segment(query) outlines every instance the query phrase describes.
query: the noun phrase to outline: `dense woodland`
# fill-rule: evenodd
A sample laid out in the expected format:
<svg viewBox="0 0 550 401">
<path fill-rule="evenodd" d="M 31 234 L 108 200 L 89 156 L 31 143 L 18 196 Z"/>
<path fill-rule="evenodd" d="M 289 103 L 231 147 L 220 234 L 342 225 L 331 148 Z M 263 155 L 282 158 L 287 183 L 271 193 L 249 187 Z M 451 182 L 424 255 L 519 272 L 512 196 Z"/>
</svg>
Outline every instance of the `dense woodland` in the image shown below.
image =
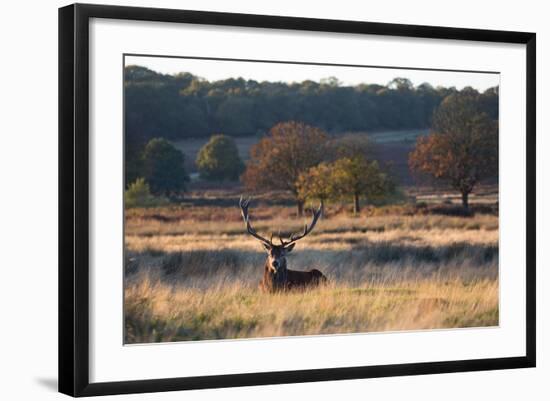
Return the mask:
<svg viewBox="0 0 550 401">
<path fill-rule="evenodd" d="M 208 137 L 214 133 L 221 133 L 231 136 L 262 134 L 281 121 L 300 121 L 320 128 L 329 133 L 390 130 L 430 127 L 433 111 L 445 97 L 454 92 L 455 88 L 432 87 L 427 82 L 416 87 L 407 79 L 397 77 L 385 86 L 374 84 L 363 84 L 355 86 L 342 86 L 336 78 L 328 78 L 322 82 L 305 81 L 300 83 L 260 82 L 239 78 L 210 82 L 189 73 L 182 73 L 175 75 L 164 75 L 140 66 L 127 66 L 125 70 L 125 97 L 127 142 L 144 144 L 153 137 L 162 137 L 173 140 L 194 137 Z M 493 119 L 498 118 L 498 88 L 490 88 L 482 95 L 485 112 Z M 369 81 L 368 70 L 365 71 L 365 82 Z"/>
</svg>

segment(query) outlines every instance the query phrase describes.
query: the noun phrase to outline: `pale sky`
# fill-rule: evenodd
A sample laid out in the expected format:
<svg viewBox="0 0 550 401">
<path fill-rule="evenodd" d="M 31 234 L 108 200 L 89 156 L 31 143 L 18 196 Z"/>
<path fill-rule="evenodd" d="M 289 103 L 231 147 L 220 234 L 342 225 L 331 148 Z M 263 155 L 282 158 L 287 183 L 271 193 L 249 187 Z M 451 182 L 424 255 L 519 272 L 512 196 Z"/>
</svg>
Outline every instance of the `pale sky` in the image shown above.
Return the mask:
<svg viewBox="0 0 550 401">
<path fill-rule="evenodd" d="M 361 83 L 385 85 L 396 77 L 408 78 L 416 86 L 425 82 L 429 83 L 433 86 L 455 87 L 459 90 L 466 86 L 471 86 L 479 91 L 483 91 L 490 87 L 499 85 L 500 75 L 493 73 L 458 72 L 450 71 L 427 71 L 423 70 L 363 67 L 326 66 L 237 61 L 219 60 L 207 60 L 137 56 L 125 56 L 125 65 L 139 65 L 164 74 L 175 74 L 181 72 L 187 72 L 210 81 L 241 77 L 258 81 L 285 82 L 301 82 L 305 80 L 319 81 L 324 78 L 335 77 L 344 85 L 356 85 Z"/>
</svg>

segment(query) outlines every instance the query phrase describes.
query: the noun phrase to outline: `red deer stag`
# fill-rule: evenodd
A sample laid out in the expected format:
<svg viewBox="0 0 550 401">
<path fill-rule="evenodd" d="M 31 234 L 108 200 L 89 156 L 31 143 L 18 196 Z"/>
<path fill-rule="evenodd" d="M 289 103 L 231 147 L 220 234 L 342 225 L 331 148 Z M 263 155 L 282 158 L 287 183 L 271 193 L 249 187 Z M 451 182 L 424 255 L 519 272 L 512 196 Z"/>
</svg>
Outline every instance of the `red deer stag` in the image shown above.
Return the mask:
<svg viewBox="0 0 550 401">
<path fill-rule="evenodd" d="M 303 238 L 311 232 L 315 226 L 321 214 L 321 208 L 313 212 L 313 218 L 308 227 L 307 223 L 302 234 L 292 234 L 287 242 L 279 236 L 280 245 L 273 244 L 273 233 L 270 240 L 262 237 L 252 228 L 248 211 L 250 200 L 245 200 L 241 197 L 239 204 L 248 234 L 259 240 L 267 251 L 268 255 L 264 267 L 263 279 L 260 283 L 260 289 L 266 292 L 271 292 L 284 291 L 294 289 L 303 289 L 321 284 L 326 283 L 327 279 L 319 270 L 315 269 L 307 271 L 297 271 L 288 269 L 287 266 L 286 256 L 292 251 L 297 241 Z"/>
</svg>

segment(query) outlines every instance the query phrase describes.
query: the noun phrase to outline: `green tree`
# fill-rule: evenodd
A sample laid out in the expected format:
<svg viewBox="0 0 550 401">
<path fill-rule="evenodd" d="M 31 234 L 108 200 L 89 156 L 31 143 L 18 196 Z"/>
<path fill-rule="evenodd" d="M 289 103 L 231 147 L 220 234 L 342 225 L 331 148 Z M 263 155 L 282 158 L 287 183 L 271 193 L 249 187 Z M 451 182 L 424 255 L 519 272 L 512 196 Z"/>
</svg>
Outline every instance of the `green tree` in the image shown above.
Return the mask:
<svg viewBox="0 0 550 401">
<path fill-rule="evenodd" d="M 168 195 L 179 192 L 185 191 L 186 187 L 185 185 L 189 178 L 184 167 L 184 156 L 182 152 L 177 149 L 168 141 L 162 138 L 154 138 L 149 141 L 145 147 L 143 154 L 143 166 L 145 178 L 154 194 L 163 194 Z"/>
<path fill-rule="evenodd" d="M 353 198 L 353 208 L 354 214 L 360 213 L 360 198 L 364 198 L 372 200 L 379 199 L 390 193 L 393 188 L 393 183 L 389 176 L 381 170 L 377 161 L 370 161 L 362 156 L 356 156 L 352 158 L 344 158 L 336 160 L 332 165 L 332 180 L 335 190 L 342 198 Z"/>
<path fill-rule="evenodd" d="M 402 92 L 407 92 L 412 91 L 414 90 L 414 86 L 410 80 L 408 78 L 396 77 L 388 83 L 387 87 L 390 89 L 395 90 Z"/>
<path fill-rule="evenodd" d="M 334 196 L 335 192 L 332 165 L 327 163 L 320 163 L 320 164 L 299 175 L 297 183 L 298 197 L 305 200 L 319 200 L 321 204 L 322 215 L 325 216 L 325 204 L 327 200 Z"/>
<path fill-rule="evenodd" d="M 479 93 L 471 88 L 465 88 L 463 91 L 450 95 L 443 101 L 434 114 L 432 132 L 427 136 L 418 138 L 416 147 L 409 157 L 409 165 L 411 170 L 426 174 L 437 180 L 444 182 L 461 193 L 463 208 L 469 212 L 469 195 L 477 184 L 484 179 L 493 177 L 498 174 L 498 123 L 490 118 L 483 110 Z"/>
<path fill-rule="evenodd" d="M 226 180 L 233 181 L 237 180 L 244 169 L 244 165 L 238 153 L 237 147 L 233 138 L 221 134 L 212 136 L 208 142 L 200 149 L 196 161 L 201 177 L 208 180 Z"/>
<path fill-rule="evenodd" d="M 297 202 L 298 216 L 303 214 L 304 199 L 300 198 L 297 183 L 300 175 L 321 162 L 325 157 L 328 135 L 319 128 L 307 125 L 301 122 L 290 121 L 278 124 L 271 128 L 268 135 L 251 148 L 251 157 L 242 178 L 248 190 L 287 190 L 293 194 Z"/>
</svg>

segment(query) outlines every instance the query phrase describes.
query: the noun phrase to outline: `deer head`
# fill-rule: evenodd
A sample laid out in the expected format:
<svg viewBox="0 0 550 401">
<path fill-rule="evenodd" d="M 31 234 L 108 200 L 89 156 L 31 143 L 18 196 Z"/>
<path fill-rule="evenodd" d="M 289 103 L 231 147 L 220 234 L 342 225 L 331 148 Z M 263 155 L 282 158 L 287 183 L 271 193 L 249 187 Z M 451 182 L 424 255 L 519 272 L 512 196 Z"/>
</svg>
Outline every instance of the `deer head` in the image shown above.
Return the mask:
<svg viewBox="0 0 550 401">
<path fill-rule="evenodd" d="M 267 252 L 268 256 L 266 263 L 266 267 L 270 269 L 271 273 L 276 274 L 284 273 L 287 268 L 286 261 L 286 257 L 293 249 L 296 242 L 309 234 L 315 226 L 321 214 L 321 207 L 313 211 L 313 217 L 310 225 L 306 224 L 302 233 L 291 234 L 288 239 L 283 239 L 279 234 L 279 240 L 280 244 L 273 244 L 273 232 L 269 240 L 259 235 L 253 228 L 250 222 L 249 209 L 250 199 L 244 199 L 241 197 L 239 204 L 242 216 L 245 223 L 248 234 L 259 240 Z"/>
</svg>

